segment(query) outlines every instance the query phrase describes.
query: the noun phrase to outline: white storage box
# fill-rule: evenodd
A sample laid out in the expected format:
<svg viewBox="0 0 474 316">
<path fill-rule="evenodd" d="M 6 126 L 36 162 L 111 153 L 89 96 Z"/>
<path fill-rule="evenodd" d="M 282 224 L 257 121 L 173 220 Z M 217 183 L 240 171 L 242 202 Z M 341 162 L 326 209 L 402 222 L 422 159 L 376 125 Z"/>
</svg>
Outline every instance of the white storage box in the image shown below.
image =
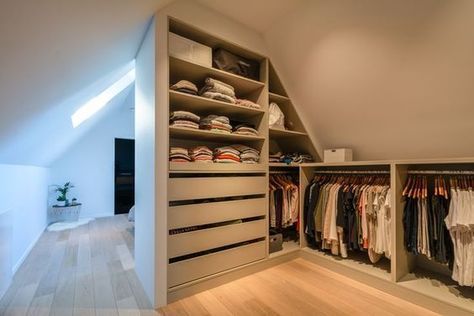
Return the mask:
<svg viewBox="0 0 474 316">
<path fill-rule="evenodd" d="M 340 149 L 332 149 L 324 150 L 324 161 L 325 163 L 344 162 L 352 161 L 353 159 L 352 149 L 342 148 Z"/>
<path fill-rule="evenodd" d="M 212 67 L 212 49 L 209 47 L 173 33 L 169 33 L 169 52 L 170 56 L 171 56 L 208 67 Z"/>
</svg>

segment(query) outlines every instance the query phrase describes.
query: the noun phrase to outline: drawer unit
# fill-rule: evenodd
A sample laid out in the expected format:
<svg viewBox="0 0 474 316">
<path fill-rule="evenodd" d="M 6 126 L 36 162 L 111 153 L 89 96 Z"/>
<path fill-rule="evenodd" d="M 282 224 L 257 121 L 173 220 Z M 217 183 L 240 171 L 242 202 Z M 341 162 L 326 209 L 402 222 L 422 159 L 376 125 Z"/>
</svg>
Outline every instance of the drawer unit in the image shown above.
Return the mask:
<svg viewBox="0 0 474 316">
<path fill-rule="evenodd" d="M 168 286 L 172 287 L 195 280 L 230 269 L 265 258 L 266 240 L 218 252 L 198 257 L 170 264 L 168 270 Z"/>
<path fill-rule="evenodd" d="M 215 227 L 213 228 L 199 230 L 190 232 L 171 235 L 168 238 L 168 257 L 173 258 L 221 247 L 259 238 L 266 236 L 266 220 L 261 219 L 252 221 Z"/>
<path fill-rule="evenodd" d="M 239 177 L 204 177 L 182 178 L 173 178 L 169 179 L 169 200 L 172 201 L 198 199 L 237 196 L 261 194 L 266 194 L 268 187 L 266 176 L 241 176 Z"/>
<path fill-rule="evenodd" d="M 255 198 L 253 199 L 246 199 L 226 201 L 205 203 L 174 206 L 170 206 L 168 214 L 169 229 L 173 229 L 194 226 L 227 221 L 232 220 L 266 215 L 267 200 L 264 198 Z"/>
</svg>

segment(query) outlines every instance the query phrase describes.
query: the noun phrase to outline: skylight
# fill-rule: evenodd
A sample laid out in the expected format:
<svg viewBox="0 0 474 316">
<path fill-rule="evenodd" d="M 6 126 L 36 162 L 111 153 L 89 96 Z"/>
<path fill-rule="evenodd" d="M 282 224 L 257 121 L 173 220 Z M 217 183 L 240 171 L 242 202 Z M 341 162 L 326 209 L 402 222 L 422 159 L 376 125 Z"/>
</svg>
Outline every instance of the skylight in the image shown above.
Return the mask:
<svg viewBox="0 0 474 316">
<path fill-rule="evenodd" d="M 90 100 L 78 109 L 71 117 L 73 127 L 76 128 L 85 121 L 90 118 L 96 113 L 108 104 L 112 99 L 129 86 L 135 81 L 135 67 L 132 70 L 101 93 L 95 97 Z"/>
</svg>

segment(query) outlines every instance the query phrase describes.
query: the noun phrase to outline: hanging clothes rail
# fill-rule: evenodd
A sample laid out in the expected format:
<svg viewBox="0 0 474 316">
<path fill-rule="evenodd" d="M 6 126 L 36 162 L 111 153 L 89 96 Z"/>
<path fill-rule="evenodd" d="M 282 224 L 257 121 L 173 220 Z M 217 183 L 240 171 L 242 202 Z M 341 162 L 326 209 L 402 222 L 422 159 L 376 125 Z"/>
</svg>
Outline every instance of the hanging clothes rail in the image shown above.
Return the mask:
<svg viewBox="0 0 474 316">
<path fill-rule="evenodd" d="M 346 170 L 317 170 L 313 172 L 316 174 L 383 174 L 381 175 L 388 174 L 386 175 L 390 174 L 390 171 L 386 171 L 380 170 L 376 171 L 372 170 Z"/>
<path fill-rule="evenodd" d="M 474 171 L 453 170 L 410 170 L 406 173 L 413 175 L 474 175 Z"/>
<path fill-rule="evenodd" d="M 293 171 L 279 171 L 275 170 L 277 171 L 271 171 L 268 173 L 273 174 L 296 174 L 300 171 L 297 170 Z"/>
</svg>

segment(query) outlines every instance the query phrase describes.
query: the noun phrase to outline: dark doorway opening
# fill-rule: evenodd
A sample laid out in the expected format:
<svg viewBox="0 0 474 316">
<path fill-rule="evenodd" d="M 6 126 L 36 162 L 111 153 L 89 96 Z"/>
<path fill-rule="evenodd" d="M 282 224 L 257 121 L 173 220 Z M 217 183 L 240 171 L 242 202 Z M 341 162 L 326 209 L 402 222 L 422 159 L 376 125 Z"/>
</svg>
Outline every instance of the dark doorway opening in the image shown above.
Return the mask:
<svg viewBox="0 0 474 316">
<path fill-rule="evenodd" d="M 128 139 L 117 139 L 115 141 L 115 180 L 114 178 L 115 186 L 115 214 L 124 214 L 129 212 L 130 208 L 134 205 L 135 197 L 135 141 Z"/>
</svg>

